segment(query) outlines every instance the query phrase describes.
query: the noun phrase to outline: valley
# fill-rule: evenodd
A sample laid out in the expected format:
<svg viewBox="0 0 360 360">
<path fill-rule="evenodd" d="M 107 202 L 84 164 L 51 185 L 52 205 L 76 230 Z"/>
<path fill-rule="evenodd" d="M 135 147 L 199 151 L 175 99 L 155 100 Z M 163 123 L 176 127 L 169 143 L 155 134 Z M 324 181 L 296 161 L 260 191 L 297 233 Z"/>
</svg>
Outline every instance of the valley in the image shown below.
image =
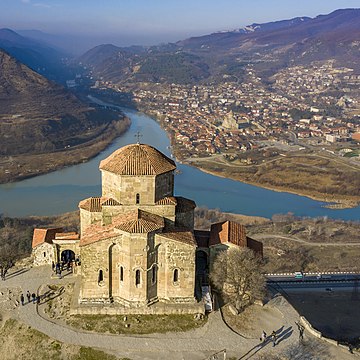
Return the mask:
<svg viewBox="0 0 360 360">
<path fill-rule="evenodd" d="M 109 110 L 92 106 L 79 100 L 75 95 L 57 84 L 50 81 L 10 56 L 6 52 L 0 51 L 0 63 L 2 70 L 0 77 L 0 140 L 1 144 L 0 153 L 0 183 L 12 182 L 24 178 L 55 170 L 65 166 L 85 161 L 99 153 L 115 138 L 125 131 L 129 125 L 129 121 L 119 111 Z"/>
<path fill-rule="evenodd" d="M 360 200 L 358 171 L 360 167 L 359 140 L 360 93 L 358 89 L 360 74 L 356 55 L 360 48 L 355 36 L 360 32 L 356 21 L 360 16 L 359 9 L 346 9 L 313 18 L 300 18 L 264 24 L 254 24 L 243 29 L 195 37 L 172 43 L 146 47 L 142 46 L 118 47 L 110 44 L 96 46 L 72 62 L 73 67 L 82 70 L 69 83 L 74 88 L 71 94 L 35 79 L 49 90 L 42 91 L 40 107 L 34 99 L 40 97 L 34 89 L 18 92 L 15 83 L 3 85 L 6 101 L 1 122 L 4 148 L 1 160 L 4 171 L 0 177 L 2 183 L 47 172 L 63 166 L 85 161 L 96 154 L 128 127 L 128 120 L 118 123 L 114 109 L 94 108 L 94 104 L 76 103 L 74 93 L 91 94 L 107 102 L 140 110 L 157 119 L 170 138 L 173 153 L 178 160 L 219 176 L 230 178 L 270 189 L 289 192 L 332 203 L 331 208 L 345 208 L 357 206 Z M 26 120 L 32 119 L 36 127 L 26 132 Z M 17 99 L 21 98 L 21 110 L 12 100 L 14 93 L 14 86 Z M 75 112 L 74 116 L 67 107 L 70 101 Z M 18 138 L 26 139 L 19 146 Z M 82 120 L 74 123 L 72 116 Z M 66 136 L 60 136 L 66 127 Z"/>
<path fill-rule="evenodd" d="M 94 47 L 80 58 L 81 63 L 86 65 L 95 81 L 92 91 L 96 96 L 109 103 L 133 107 L 155 117 L 170 136 L 173 153 L 179 161 L 198 167 L 210 173 L 279 191 L 286 191 L 333 203 L 330 207 L 343 208 L 356 206 L 360 201 L 358 172 L 360 168 L 359 125 L 360 109 L 359 72 L 357 35 L 360 31 L 357 20 L 360 16 L 359 9 L 346 9 L 313 18 L 300 18 L 264 24 L 255 24 L 243 29 L 191 38 L 176 43 L 149 47 L 120 48 L 108 45 Z"/>
<path fill-rule="evenodd" d="M 5 359 L 24 357 L 78 360 L 100 359 L 267 359 L 347 359 L 360 354 L 358 314 L 360 267 L 360 9 L 355 0 L 289 3 L 284 0 L 248 2 L 185 1 L 181 2 L 64 2 L 23 0 L 6 3 L 6 11 L 0 12 L 0 120 L 0 326 L 0 355 Z"/>
</svg>

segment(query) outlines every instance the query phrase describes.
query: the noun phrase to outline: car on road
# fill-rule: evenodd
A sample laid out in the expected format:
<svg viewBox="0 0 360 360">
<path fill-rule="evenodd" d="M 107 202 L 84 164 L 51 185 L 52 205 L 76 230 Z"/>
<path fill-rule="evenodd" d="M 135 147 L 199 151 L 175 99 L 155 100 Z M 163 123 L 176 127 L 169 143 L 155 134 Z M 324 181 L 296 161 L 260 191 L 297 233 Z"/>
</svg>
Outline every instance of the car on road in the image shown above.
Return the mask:
<svg viewBox="0 0 360 360">
<path fill-rule="evenodd" d="M 327 274 L 319 274 L 315 277 L 319 280 L 321 279 L 328 280 L 332 278 L 332 276 L 328 274 Z"/>
</svg>

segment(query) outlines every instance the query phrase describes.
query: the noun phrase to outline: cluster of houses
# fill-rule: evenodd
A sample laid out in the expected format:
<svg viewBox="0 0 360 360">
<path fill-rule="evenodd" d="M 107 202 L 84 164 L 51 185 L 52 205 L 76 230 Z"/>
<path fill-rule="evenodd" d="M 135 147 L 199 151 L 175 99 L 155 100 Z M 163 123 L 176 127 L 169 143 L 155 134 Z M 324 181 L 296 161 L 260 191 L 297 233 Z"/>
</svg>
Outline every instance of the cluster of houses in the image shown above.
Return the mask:
<svg viewBox="0 0 360 360">
<path fill-rule="evenodd" d="M 317 144 L 331 143 L 356 139 L 360 129 L 358 118 L 360 104 L 358 91 L 351 91 L 352 87 L 357 86 L 360 81 L 360 76 L 354 74 L 352 69 L 335 67 L 332 61 L 319 64 L 315 63 L 309 67 L 298 66 L 285 69 L 279 72 L 271 78 L 272 85 L 265 84 L 251 65 L 247 66 L 245 81 L 225 81 L 218 84 L 190 86 L 192 85 L 145 83 L 130 86 L 116 85 L 108 81 L 98 85 L 99 87 L 112 88 L 120 92 L 132 92 L 134 101 L 139 107 L 154 115 L 161 120 L 164 127 L 176 143 L 178 154 L 200 156 L 237 151 L 246 151 L 257 147 L 255 142 L 268 139 L 285 141 L 294 135 L 299 139 L 315 139 Z M 343 110 L 341 116 L 335 116 L 327 109 L 336 107 Z M 294 109 L 301 113 L 307 113 L 304 117 L 294 118 L 292 111 Z M 339 90 L 336 94 L 333 89 Z"/>
</svg>

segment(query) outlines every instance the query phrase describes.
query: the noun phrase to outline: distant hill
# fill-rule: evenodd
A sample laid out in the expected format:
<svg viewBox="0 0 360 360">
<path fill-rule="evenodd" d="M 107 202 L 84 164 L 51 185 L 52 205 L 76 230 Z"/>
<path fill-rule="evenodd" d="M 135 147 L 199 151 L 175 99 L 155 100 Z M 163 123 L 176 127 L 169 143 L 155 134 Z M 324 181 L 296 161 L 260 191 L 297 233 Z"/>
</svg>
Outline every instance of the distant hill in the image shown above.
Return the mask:
<svg viewBox="0 0 360 360">
<path fill-rule="evenodd" d="M 38 30 L 15 30 L 17 34 L 21 35 L 21 36 L 31 40 L 35 41 L 52 48 L 58 51 L 63 54 L 67 54 L 71 55 L 71 52 L 67 48 L 64 43 L 70 41 L 73 37 L 70 35 L 66 35 L 62 36 L 49 34 Z"/>
<path fill-rule="evenodd" d="M 110 122 L 119 117 L 114 114 L 98 114 L 94 108 L 90 108 L 79 100 L 71 93 L 32 70 L 5 52 L 0 50 L 0 150 L 0 156 L 6 156 L 24 154 L 36 154 L 52 152 L 84 143 L 92 139 L 107 126 Z"/>
<path fill-rule="evenodd" d="M 306 41 L 324 36 L 336 39 L 338 33 L 346 34 L 345 40 L 351 40 L 358 39 L 358 31 L 360 31 L 360 9 L 345 9 L 343 10 L 337 10 L 327 15 L 320 15 L 315 18 L 298 18 L 262 24 L 253 24 L 241 29 L 233 31 L 215 33 L 199 37 L 195 37 L 177 42 L 177 45 L 187 49 L 198 50 L 206 48 L 211 49 L 219 48 L 229 51 L 241 50 L 244 45 L 248 45 L 247 48 L 259 45 L 270 47 L 282 45 L 288 45 L 295 42 Z M 353 30 L 357 30 L 354 34 Z"/>
<path fill-rule="evenodd" d="M 280 69 L 290 65 L 302 64 L 306 65 L 313 61 L 334 59 L 339 66 L 348 66 L 356 69 L 360 68 L 359 54 L 360 42 L 360 9 L 344 9 L 335 11 L 326 15 L 320 15 L 314 18 L 303 17 L 260 24 L 254 24 L 232 31 L 219 32 L 203 36 L 190 38 L 171 44 L 137 49 L 137 51 L 129 51 L 129 48 L 120 48 L 113 45 L 100 45 L 90 50 L 82 56 L 78 60 L 91 67 L 96 77 L 102 77 L 107 80 L 118 81 L 154 81 L 159 82 L 194 83 L 204 81 L 222 81 L 224 75 L 236 75 L 239 79 L 246 64 L 251 63 L 266 76 Z"/>
<path fill-rule="evenodd" d="M 90 50 L 77 59 L 78 61 L 91 67 L 95 76 L 114 81 L 130 80 L 133 81 L 142 81 L 165 82 L 188 83 L 205 79 L 210 75 L 207 64 L 199 56 L 192 54 L 180 51 L 177 45 L 171 44 L 163 46 L 155 46 L 147 48 L 134 47 L 126 48 L 121 48 L 108 44 L 98 46 Z"/>
<path fill-rule="evenodd" d="M 240 33 L 247 34 L 255 32 L 266 31 L 271 31 L 286 28 L 292 27 L 296 25 L 301 24 L 307 21 L 311 20 L 311 18 L 307 17 L 298 17 L 288 20 L 283 20 L 260 24 L 261 23 L 254 23 L 250 25 L 231 31 L 233 33 Z M 224 32 L 228 32 L 230 31 L 226 31 Z"/>
<path fill-rule="evenodd" d="M 267 62 L 269 63 L 261 66 L 266 68 L 286 66 L 290 63 L 295 64 L 307 64 L 312 61 L 334 59 L 341 65 L 359 67 L 359 60 L 358 56 L 360 33 L 360 9 L 346 9 L 335 11 L 327 15 L 320 15 L 314 18 L 300 18 L 264 24 L 254 24 L 237 31 L 222 32 L 199 37 L 190 38 L 177 43 L 183 50 L 209 57 L 209 56 L 224 59 L 231 64 L 235 57 L 239 59 L 243 58 L 246 61 Z"/>
<path fill-rule="evenodd" d="M 62 75 L 65 70 L 65 66 L 61 59 L 67 55 L 63 52 L 50 46 L 46 43 L 42 41 L 29 38 L 20 35 L 16 32 L 10 29 L 2 28 L 4 29 L 0 29 L 0 49 L 4 50 L 17 59 L 35 71 L 51 79 L 58 80 L 62 77 Z"/>
</svg>

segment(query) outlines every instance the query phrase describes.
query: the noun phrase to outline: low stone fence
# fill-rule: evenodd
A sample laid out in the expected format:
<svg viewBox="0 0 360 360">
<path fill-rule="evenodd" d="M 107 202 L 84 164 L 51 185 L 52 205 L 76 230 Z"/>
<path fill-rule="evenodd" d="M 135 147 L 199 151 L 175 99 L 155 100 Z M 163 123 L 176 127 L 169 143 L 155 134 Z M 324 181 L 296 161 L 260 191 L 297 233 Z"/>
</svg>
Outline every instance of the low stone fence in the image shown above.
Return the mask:
<svg viewBox="0 0 360 360">
<path fill-rule="evenodd" d="M 205 315 L 205 308 L 203 303 L 189 304 L 182 304 L 181 306 L 174 304 L 161 303 L 159 302 L 149 306 L 139 307 L 134 308 L 128 307 L 117 306 L 116 304 L 111 304 L 107 305 L 103 304 L 84 304 L 71 307 L 70 312 L 71 315 L 91 315 L 95 314 L 108 315 L 122 315 L 145 314 L 163 315 L 164 314 L 198 314 Z"/>
<path fill-rule="evenodd" d="M 328 338 L 322 335 L 322 333 L 314 328 L 310 323 L 304 316 L 300 316 L 300 323 L 304 326 L 306 330 L 314 336 L 327 342 L 331 344 L 339 347 L 344 349 L 348 351 L 349 350 L 349 346 L 341 344 L 337 341 L 333 339 Z M 353 353 L 359 356 L 360 356 L 360 352 L 354 349 L 353 348 Z"/>
</svg>

